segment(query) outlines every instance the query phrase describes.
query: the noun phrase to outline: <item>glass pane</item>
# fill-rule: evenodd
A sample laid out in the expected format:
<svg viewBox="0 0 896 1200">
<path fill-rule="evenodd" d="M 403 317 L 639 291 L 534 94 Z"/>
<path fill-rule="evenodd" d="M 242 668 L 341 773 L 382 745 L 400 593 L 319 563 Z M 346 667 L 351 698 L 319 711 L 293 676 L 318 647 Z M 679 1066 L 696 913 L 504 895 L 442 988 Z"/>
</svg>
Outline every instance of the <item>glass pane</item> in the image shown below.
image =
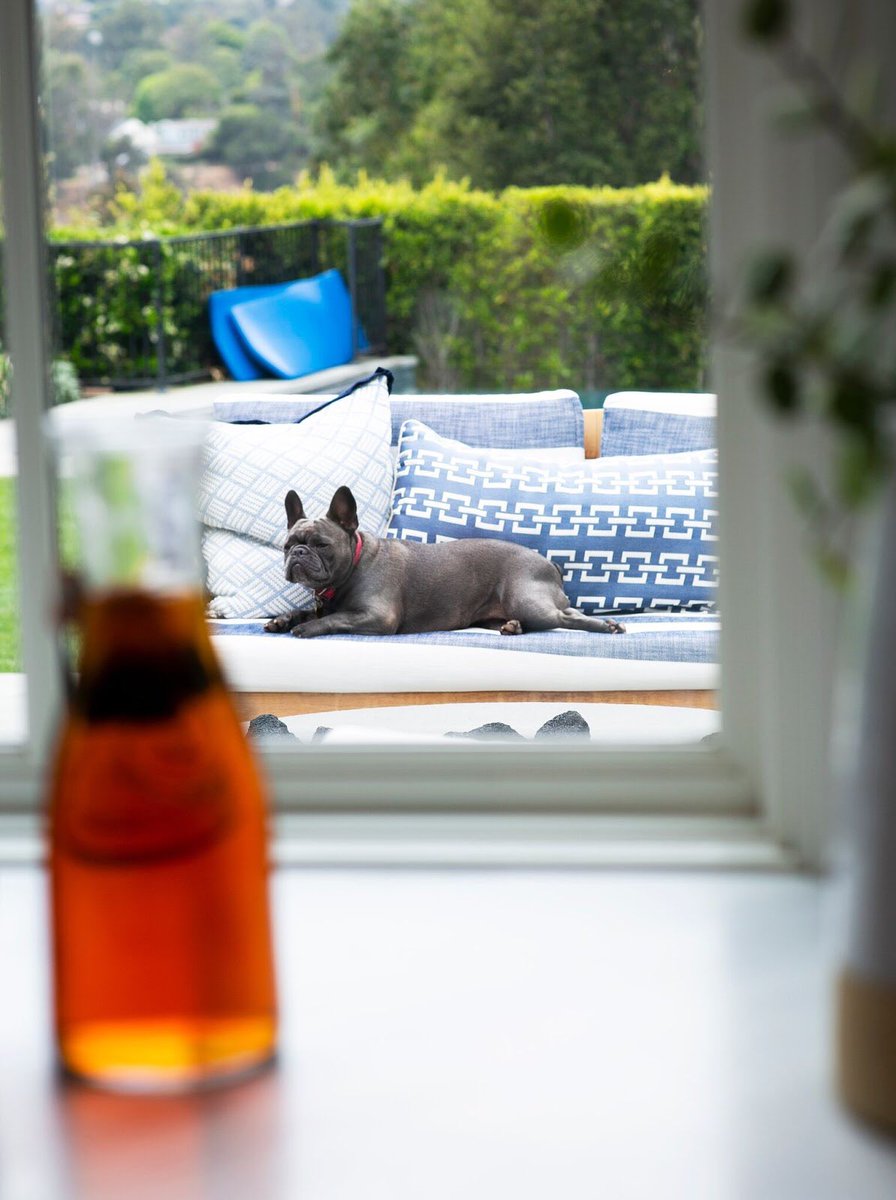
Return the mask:
<svg viewBox="0 0 896 1200">
<path fill-rule="evenodd" d="M 25 691 L 21 657 L 17 549 L 16 535 L 17 523 L 15 424 L 11 405 L 10 388 L 12 366 L 6 343 L 2 254 L 0 254 L 0 744 L 14 743 L 24 739 L 26 727 Z M 0 169 L 0 206 L 2 202 L 3 177 Z"/>
<path fill-rule="evenodd" d="M 623 5 L 499 0 L 343 0 L 337 4 L 104 1 L 100 6 L 42 6 L 53 213 L 50 254 L 55 291 L 57 397 L 70 419 L 157 410 L 215 416 L 214 465 L 204 477 L 201 503 L 213 635 L 245 718 L 304 740 L 575 737 L 601 743 L 697 742 L 715 732 L 719 618 L 715 608 L 715 398 L 706 395 L 706 175 L 702 156 L 701 21 L 698 0 L 641 0 Z M 366 543 L 355 540 L 354 511 L 326 527 L 337 560 L 305 574 L 283 557 L 288 491 L 301 494 L 303 518 L 324 519 L 339 486 L 350 487 Z M 346 609 L 340 579 L 353 576 L 353 605 L 422 610 L 418 620 L 332 627 L 325 640 L 263 631 L 267 621 L 315 602 Z M 366 588 L 360 583 L 374 559 L 374 534 L 406 544 L 498 540 L 542 557 L 443 555 L 444 568 L 392 566 Z M 314 407 L 382 364 L 395 374 L 390 418 L 351 398 L 305 422 Z"/>
</svg>

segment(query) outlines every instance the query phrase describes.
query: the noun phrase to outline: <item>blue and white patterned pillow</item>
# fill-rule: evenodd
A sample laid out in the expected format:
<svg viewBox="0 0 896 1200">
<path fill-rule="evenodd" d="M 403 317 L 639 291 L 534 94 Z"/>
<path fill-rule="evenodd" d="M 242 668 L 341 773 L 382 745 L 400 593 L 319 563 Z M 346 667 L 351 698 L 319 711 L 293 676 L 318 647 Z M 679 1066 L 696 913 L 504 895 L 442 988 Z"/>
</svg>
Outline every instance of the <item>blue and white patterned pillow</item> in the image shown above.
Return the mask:
<svg viewBox="0 0 896 1200">
<path fill-rule="evenodd" d="M 248 618 L 278 615 L 313 605 L 312 592 L 284 580 L 282 547 L 286 532 L 284 497 L 290 488 L 297 490 L 310 517 L 325 513 L 335 490 L 345 483 L 357 499 L 361 527 L 381 535 L 389 518 L 393 468 L 388 378 L 379 375 L 293 425 L 235 425 L 213 422 L 207 441 L 205 462 L 199 489 L 199 509 L 203 527 L 203 550 L 206 566 L 210 616 Z"/>
<path fill-rule="evenodd" d="M 716 580 L 717 455 L 715 450 L 606 460 L 598 459 L 575 465 L 550 465 L 528 462 L 524 455 L 513 461 L 495 459 L 469 446 L 441 438 L 421 422 L 407 421 L 401 431 L 389 537 L 429 543 L 463 537 L 495 538 L 523 544 L 541 553 L 560 568 L 571 604 L 585 612 L 657 610 L 673 611 L 706 609 L 714 603 Z"/>
</svg>

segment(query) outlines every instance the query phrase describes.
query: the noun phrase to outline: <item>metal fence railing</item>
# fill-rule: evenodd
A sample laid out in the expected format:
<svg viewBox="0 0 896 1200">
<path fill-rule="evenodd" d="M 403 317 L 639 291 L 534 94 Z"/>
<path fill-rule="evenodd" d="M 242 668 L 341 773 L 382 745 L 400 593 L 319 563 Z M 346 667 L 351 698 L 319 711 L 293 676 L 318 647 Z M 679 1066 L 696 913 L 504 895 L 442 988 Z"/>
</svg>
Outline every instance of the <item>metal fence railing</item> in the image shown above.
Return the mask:
<svg viewBox="0 0 896 1200">
<path fill-rule="evenodd" d="M 245 285 L 289 282 L 334 267 L 341 271 L 350 291 L 355 317 L 354 348 L 364 345 L 374 352 L 385 350 L 386 324 L 382 223 L 376 219 L 353 220 L 313 220 L 282 225 L 154 239 L 107 242 L 55 241 L 48 243 L 54 303 L 54 332 L 57 351 L 72 361 L 82 385 L 118 388 L 160 387 L 206 377 L 219 362 L 210 333 L 206 299 L 212 291 Z"/>
</svg>

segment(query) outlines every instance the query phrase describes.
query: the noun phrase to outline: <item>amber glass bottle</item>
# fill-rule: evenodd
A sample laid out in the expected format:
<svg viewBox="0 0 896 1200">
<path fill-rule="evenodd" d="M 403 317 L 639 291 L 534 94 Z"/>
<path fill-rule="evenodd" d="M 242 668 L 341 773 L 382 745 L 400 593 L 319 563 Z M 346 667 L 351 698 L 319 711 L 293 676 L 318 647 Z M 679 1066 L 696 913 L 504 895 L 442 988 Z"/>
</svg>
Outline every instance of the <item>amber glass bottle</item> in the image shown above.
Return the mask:
<svg viewBox="0 0 896 1200">
<path fill-rule="evenodd" d="M 50 793 L 49 817 L 56 1024 L 60 1060 L 69 1072 L 101 1085 L 137 1091 L 192 1087 L 241 1075 L 272 1059 L 276 1036 L 275 986 L 268 911 L 265 806 L 259 775 L 219 670 L 205 624 L 197 574 L 198 538 L 191 506 L 197 436 L 173 421 L 125 426 L 118 439 L 106 431 L 99 447 L 82 434 L 70 452 L 69 492 L 79 535 L 83 595 L 76 618 L 80 647 L 78 670 L 56 753 Z"/>
</svg>

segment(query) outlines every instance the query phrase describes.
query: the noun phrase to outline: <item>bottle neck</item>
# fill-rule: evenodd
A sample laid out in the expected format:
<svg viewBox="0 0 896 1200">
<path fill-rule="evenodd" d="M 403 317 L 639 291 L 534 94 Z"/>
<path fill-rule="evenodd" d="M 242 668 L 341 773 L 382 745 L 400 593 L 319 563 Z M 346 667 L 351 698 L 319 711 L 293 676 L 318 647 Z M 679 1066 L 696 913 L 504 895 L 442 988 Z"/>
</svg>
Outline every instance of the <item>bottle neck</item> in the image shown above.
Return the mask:
<svg viewBox="0 0 896 1200">
<path fill-rule="evenodd" d="M 153 592 L 140 589 L 120 588 L 103 589 L 87 594 L 82 601 L 78 622 L 86 651 L 101 651 L 104 646 L 114 647 L 117 652 L 126 651 L 142 655 L 150 655 L 160 648 L 208 640 L 201 591 L 197 588 L 168 592 Z"/>
<path fill-rule="evenodd" d="M 81 635 L 80 668 L 72 699 L 75 707 L 88 721 L 115 720 L 158 720 L 174 716 L 182 704 L 223 684 L 205 621 L 202 594 L 197 590 L 170 595 L 136 590 L 103 591 L 87 596 L 82 604 L 78 624 Z"/>
</svg>

